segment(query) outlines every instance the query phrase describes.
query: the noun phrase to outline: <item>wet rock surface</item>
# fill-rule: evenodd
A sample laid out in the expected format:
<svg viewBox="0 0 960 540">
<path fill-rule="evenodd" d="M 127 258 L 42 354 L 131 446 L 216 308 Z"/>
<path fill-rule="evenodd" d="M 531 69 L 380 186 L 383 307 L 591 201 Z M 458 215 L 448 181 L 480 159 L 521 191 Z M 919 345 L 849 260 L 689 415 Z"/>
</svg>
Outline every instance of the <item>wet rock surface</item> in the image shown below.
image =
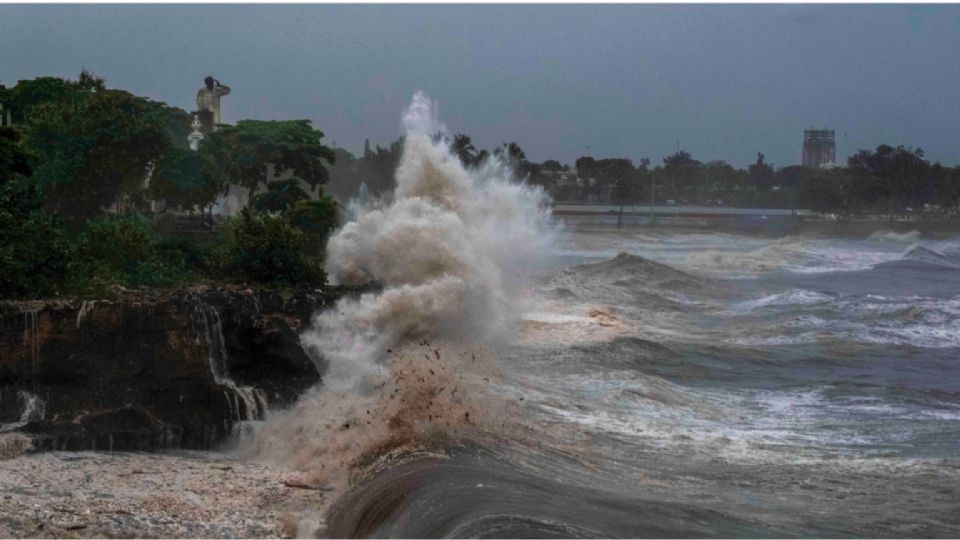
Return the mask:
<svg viewBox="0 0 960 540">
<path fill-rule="evenodd" d="M 0 537 L 47 537 L 66 538 L 89 537 L 188 537 L 257 538 L 290 537 L 316 526 L 313 516 L 314 509 L 321 507 L 326 494 L 322 491 L 292 487 L 285 484 L 285 470 L 267 464 L 241 460 L 217 452 L 133 453 L 89 452 L 46 452 L 0 461 Z"/>
<path fill-rule="evenodd" d="M 338 294 L 324 291 L 286 291 L 215 288 L 202 288 L 166 293 L 124 293 L 109 301 L 0 302 L 0 433 L 20 432 L 32 438 L 31 450 L 151 450 L 176 448 L 213 449 L 246 421 L 261 419 L 267 408 L 290 405 L 302 391 L 320 381 L 320 371 L 300 346 L 299 335 L 315 311 L 334 304 Z"/>
</svg>

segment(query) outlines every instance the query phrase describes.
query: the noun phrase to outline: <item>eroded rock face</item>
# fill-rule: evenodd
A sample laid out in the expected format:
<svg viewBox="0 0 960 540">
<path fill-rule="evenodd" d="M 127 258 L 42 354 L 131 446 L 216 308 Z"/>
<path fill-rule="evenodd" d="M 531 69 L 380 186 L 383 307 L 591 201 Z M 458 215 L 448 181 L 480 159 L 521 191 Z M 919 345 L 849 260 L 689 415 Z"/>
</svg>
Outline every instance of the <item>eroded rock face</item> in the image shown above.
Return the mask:
<svg viewBox="0 0 960 540">
<path fill-rule="evenodd" d="M 60 449 L 149 450 L 167 448 L 209 449 L 216 446 L 242 422 L 261 419 L 267 407 L 290 405 L 304 389 L 320 381 L 319 370 L 299 346 L 299 334 L 314 312 L 333 304 L 336 296 L 322 292 L 280 293 L 266 290 L 200 289 L 166 294 L 127 293 L 111 301 L 8 302 L 0 305 L 0 432 L 18 432 L 31 435 L 35 449 Z"/>
</svg>

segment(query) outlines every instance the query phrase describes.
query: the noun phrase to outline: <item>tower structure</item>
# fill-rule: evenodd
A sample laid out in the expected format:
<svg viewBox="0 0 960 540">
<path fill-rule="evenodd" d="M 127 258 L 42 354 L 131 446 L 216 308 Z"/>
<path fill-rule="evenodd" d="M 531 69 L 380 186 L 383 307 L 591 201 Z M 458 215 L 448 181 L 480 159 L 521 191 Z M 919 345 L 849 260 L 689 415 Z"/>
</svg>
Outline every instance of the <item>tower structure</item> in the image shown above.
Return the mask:
<svg viewBox="0 0 960 540">
<path fill-rule="evenodd" d="M 802 166 L 816 168 L 828 163 L 835 163 L 836 157 L 836 150 L 835 133 L 833 129 L 806 129 L 804 133 L 802 156 Z"/>
</svg>

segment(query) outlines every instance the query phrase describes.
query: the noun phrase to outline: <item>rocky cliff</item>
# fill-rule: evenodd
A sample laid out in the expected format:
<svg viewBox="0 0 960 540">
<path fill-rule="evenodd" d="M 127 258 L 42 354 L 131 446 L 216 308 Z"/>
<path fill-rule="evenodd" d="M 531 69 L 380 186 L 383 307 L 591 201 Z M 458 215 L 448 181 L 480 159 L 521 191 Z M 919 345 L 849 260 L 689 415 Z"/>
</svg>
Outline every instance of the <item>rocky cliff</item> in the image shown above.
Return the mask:
<svg viewBox="0 0 960 540">
<path fill-rule="evenodd" d="M 151 450 L 169 448 L 209 449 L 251 422 L 262 418 L 267 408 L 290 404 L 302 391 L 320 380 L 320 371 L 300 347 L 299 334 L 315 311 L 333 304 L 337 296 L 328 292 L 282 292 L 244 289 L 199 289 L 169 293 L 126 293 L 111 301 L 0 302 L 0 434 L 20 433 L 30 436 L 36 449 Z"/>
</svg>

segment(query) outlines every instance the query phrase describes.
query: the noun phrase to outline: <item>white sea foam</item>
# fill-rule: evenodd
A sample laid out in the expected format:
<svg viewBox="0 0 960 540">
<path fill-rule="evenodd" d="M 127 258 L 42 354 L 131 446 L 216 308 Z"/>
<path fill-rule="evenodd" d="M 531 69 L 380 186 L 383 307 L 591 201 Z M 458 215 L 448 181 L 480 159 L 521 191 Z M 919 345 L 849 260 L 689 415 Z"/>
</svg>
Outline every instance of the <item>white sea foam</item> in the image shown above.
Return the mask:
<svg viewBox="0 0 960 540">
<path fill-rule="evenodd" d="M 868 237 L 867 241 L 872 242 L 914 243 L 920 240 L 921 233 L 918 231 L 911 231 L 902 233 L 891 231 L 878 231 L 873 233 Z"/>
<path fill-rule="evenodd" d="M 494 159 L 475 170 L 466 170 L 443 142 L 430 136 L 446 130 L 435 117 L 436 108 L 424 94 L 417 93 L 403 118 L 407 131 L 402 158 L 396 173 L 397 186 L 391 201 L 367 207 L 329 239 L 326 270 L 337 283 L 356 285 L 372 281 L 383 285 L 383 291 L 364 295 L 357 300 L 341 300 L 336 309 L 319 313 L 312 328 L 301 337 L 312 355 L 329 361 L 328 383 L 347 387 L 378 371 L 379 362 L 388 347 L 403 340 L 430 337 L 486 342 L 505 336 L 515 321 L 525 277 L 543 264 L 548 256 L 553 231 L 543 191 L 514 182 L 509 169 Z"/>
<path fill-rule="evenodd" d="M 734 304 L 728 311 L 735 313 L 743 313 L 770 306 L 811 305 L 830 302 L 834 300 L 833 296 L 819 292 L 801 289 L 795 289 L 788 291 Z"/>
<path fill-rule="evenodd" d="M 334 282 L 353 286 L 374 282 L 380 289 L 354 298 L 342 298 L 334 308 L 319 312 L 300 342 L 317 363 L 327 365 L 323 387 L 308 392 L 288 411 L 273 416 L 251 445 L 251 451 L 263 458 L 281 462 L 297 472 L 296 482 L 343 491 L 356 473 L 395 452 L 412 451 L 442 437 L 462 436 L 464 431 L 481 432 L 486 424 L 514 417 L 501 411 L 510 404 L 504 399 L 484 397 L 498 376 L 487 344 L 511 336 L 523 308 L 527 279 L 547 263 L 554 231 L 543 191 L 515 182 L 508 167 L 492 159 L 475 169 L 466 170 L 437 133 L 446 131 L 436 119 L 436 106 L 418 92 L 404 116 L 407 132 L 392 197 L 353 206 L 354 217 L 329 239 L 325 267 Z"/>
</svg>

